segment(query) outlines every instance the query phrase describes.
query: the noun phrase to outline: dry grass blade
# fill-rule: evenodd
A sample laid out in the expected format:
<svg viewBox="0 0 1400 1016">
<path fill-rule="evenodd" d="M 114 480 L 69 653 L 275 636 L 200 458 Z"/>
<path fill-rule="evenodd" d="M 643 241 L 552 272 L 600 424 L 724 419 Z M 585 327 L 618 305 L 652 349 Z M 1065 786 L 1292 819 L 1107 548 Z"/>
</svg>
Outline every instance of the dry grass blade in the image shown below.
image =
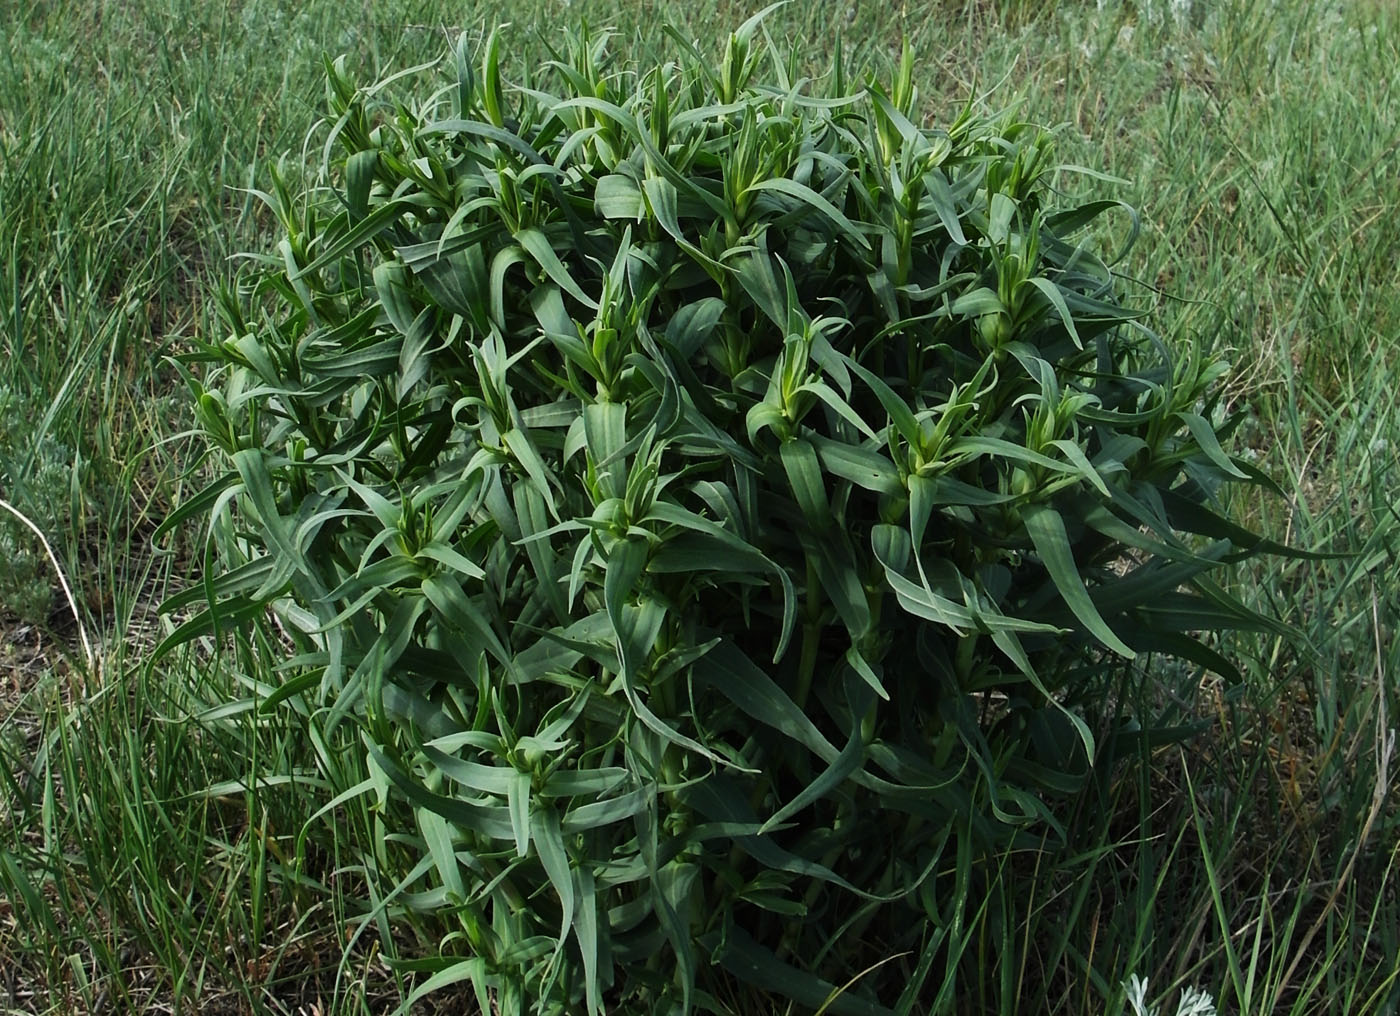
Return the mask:
<svg viewBox="0 0 1400 1016">
<path fill-rule="evenodd" d="M 1299 967 L 1309 956 L 1309 949 L 1317 935 L 1323 929 L 1350 881 L 1359 858 L 1368 844 L 1373 827 L 1393 789 L 1390 785 L 1390 765 L 1396 745 L 1396 732 L 1387 722 L 1387 688 L 1384 661 L 1386 657 L 1381 641 L 1381 624 L 1378 599 L 1373 585 L 1371 591 L 1371 618 L 1376 651 L 1376 673 L 1375 700 L 1377 711 L 1374 736 L 1375 774 L 1370 807 L 1363 821 L 1350 857 L 1335 883 L 1321 911 L 1299 942 L 1294 956 L 1280 978 L 1274 992 L 1270 1008 L 1276 1009 Z"/>
<path fill-rule="evenodd" d="M 56 575 L 79 633 L 84 652 L 85 661 L 89 670 L 95 674 L 99 674 L 98 661 L 93 649 L 75 599 L 65 574 L 47 538 L 41 529 L 17 508 L 0 497 L 0 507 L 9 512 L 32 532 L 40 542 Z"/>
</svg>

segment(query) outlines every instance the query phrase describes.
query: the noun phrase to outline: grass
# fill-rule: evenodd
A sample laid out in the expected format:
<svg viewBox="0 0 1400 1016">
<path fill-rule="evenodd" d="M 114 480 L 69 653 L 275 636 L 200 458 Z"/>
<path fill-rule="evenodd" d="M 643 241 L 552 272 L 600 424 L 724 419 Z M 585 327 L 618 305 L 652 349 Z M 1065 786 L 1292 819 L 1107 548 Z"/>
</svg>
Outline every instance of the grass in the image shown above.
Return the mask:
<svg viewBox="0 0 1400 1016">
<path fill-rule="evenodd" d="M 853 60 L 885 67 L 906 35 L 930 116 L 948 116 L 972 89 L 1061 128 L 1061 155 L 1122 185 L 1066 174 L 1064 188 L 1107 190 L 1140 210 L 1143 236 L 1123 269 L 1130 292 L 1168 341 L 1228 348 L 1236 366 L 1228 401 L 1243 416 L 1233 446 L 1278 480 L 1283 492 L 1232 506 L 1252 527 L 1301 548 L 1349 555 L 1305 562 L 1269 557 L 1237 571 L 1236 592 L 1296 630 L 1292 637 L 1237 636 L 1225 649 L 1247 677 L 1238 687 L 1150 660 L 1125 704 L 1202 730 L 1181 748 L 1128 743 L 1072 816 L 1070 856 L 1010 855 L 969 906 L 962 946 L 983 957 L 984 980 L 949 1002 L 952 1012 L 1125 1013 L 1127 976 L 1145 976 L 1153 1002 L 1200 986 L 1228 1013 L 1392 1013 L 1400 1006 L 1400 811 L 1395 800 L 1399 590 L 1394 583 L 1400 363 L 1400 238 L 1388 218 L 1400 199 L 1394 163 L 1400 144 L 1400 26 L 1390 5 L 1242 0 L 1201 3 L 857 3 L 782 9 L 768 24 L 774 39 L 791 39 L 813 73 L 827 64 L 835 23 Z M 491 5 L 395 1 L 347 19 L 341 5 L 253 0 L 230 6 L 142 0 L 90 6 L 0 3 L 9 31 L 0 57 L 0 387 L 26 406 L 0 434 L 0 495 L 43 526 L 71 581 L 101 662 L 89 668 L 63 600 L 0 603 L 0 1004 L 17 1012 L 387 1012 L 397 1005 L 413 976 L 402 962 L 435 944 L 432 920 L 390 902 L 368 926 L 355 901 L 378 896 L 375 814 L 359 798 L 331 803 L 325 766 L 342 765 L 338 786 L 356 782 L 356 753 L 308 742 L 304 717 L 255 712 L 256 693 L 271 679 L 257 647 L 209 644 L 149 673 L 142 662 L 162 630 L 152 605 L 200 574 L 200 533 L 151 541 L 155 524 L 199 484 L 189 410 L 164 356 L 216 335 L 208 303 L 233 251 L 256 247 L 271 224 L 245 191 L 282 152 L 296 165 L 306 130 L 320 113 L 320 54 L 347 52 L 366 69 L 407 66 L 440 55 L 459 29 L 478 34 L 498 17 Z M 586 15 L 644 53 L 665 53 L 662 20 L 707 43 L 757 6 L 722 2 L 715 13 L 662 0 L 530 0 L 512 8 L 516 76 L 556 23 Z M 762 999 L 735 996 L 735 1012 L 771 1012 Z"/>
</svg>

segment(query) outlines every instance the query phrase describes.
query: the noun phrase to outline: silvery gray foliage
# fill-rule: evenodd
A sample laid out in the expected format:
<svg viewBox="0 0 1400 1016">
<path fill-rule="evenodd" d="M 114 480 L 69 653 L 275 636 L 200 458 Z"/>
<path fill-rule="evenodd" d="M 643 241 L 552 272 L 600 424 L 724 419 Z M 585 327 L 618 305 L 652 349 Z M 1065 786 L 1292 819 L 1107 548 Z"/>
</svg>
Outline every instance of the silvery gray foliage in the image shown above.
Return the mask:
<svg viewBox="0 0 1400 1016">
<path fill-rule="evenodd" d="M 1217 1010 L 1213 999 L 1209 994 L 1190 985 L 1182 991 L 1174 1016 L 1216 1016 Z M 1126 984 L 1126 1000 L 1134 1016 L 1162 1016 L 1160 1008 L 1150 1004 L 1147 998 L 1147 982 L 1136 974 L 1132 974 Z"/>
</svg>

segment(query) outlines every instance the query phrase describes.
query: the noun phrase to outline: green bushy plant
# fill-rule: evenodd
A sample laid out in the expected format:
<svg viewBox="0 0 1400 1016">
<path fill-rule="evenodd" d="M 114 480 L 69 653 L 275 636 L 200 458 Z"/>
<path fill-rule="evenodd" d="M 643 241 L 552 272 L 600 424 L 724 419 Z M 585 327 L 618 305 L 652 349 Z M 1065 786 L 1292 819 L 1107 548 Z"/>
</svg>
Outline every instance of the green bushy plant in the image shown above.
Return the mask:
<svg viewBox="0 0 1400 1016">
<path fill-rule="evenodd" d="M 229 335 L 200 353 L 190 388 L 223 474 L 166 524 L 210 512 L 219 568 L 169 607 L 208 603 L 164 645 L 278 615 L 279 635 L 297 644 L 263 706 L 301 708 L 319 746 L 353 723 L 369 777 L 384 825 L 372 861 L 399 882 L 389 913 L 433 913 L 445 930 L 425 988 L 468 979 L 503 1012 L 719 1010 L 716 971 L 811 1009 L 856 1013 L 935 1009 L 954 999 L 969 923 L 991 859 L 1055 836 L 1055 799 L 1076 790 L 1116 716 L 1111 691 L 1141 654 L 1166 653 L 1231 674 L 1210 633 L 1261 623 L 1211 580 L 1212 568 L 1259 545 L 1211 508 L 1218 484 L 1257 476 L 1225 455 L 1208 420 L 1222 365 L 1192 351 L 1174 354 L 1117 301 L 1111 269 L 1084 236 L 1115 201 L 1066 202 L 1047 131 L 968 106 L 943 128 L 922 127 L 908 54 L 892 86 L 850 87 L 839 64 L 824 95 L 757 43 L 756 19 L 731 36 L 717 67 L 677 38 L 680 63 L 640 70 L 610 66 L 602 38 L 576 34 L 525 86 L 505 86 L 494 35 L 479 66 L 459 44 L 451 81 L 424 97 L 405 96 L 404 79 L 360 89 L 331 64 L 320 181 L 303 191 L 272 178 L 281 239 L 222 300 Z"/>
</svg>

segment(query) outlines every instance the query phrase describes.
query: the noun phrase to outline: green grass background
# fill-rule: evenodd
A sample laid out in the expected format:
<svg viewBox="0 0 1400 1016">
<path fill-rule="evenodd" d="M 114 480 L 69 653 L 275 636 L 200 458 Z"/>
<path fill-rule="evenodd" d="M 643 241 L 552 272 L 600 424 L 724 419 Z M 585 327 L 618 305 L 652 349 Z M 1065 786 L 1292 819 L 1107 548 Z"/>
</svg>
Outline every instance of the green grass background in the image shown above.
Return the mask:
<svg viewBox="0 0 1400 1016">
<path fill-rule="evenodd" d="M 132 0 L 88 4 L 0 0 L 0 319 L 0 467 L 0 496 L 39 524 L 53 544 L 100 662 L 85 666 L 77 629 L 36 540 L 5 518 L 0 525 L 0 788 L 0 1012 L 391 1012 L 413 979 L 400 962 L 433 946 L 434 926 L 421 918 L 366 920 L 358 902 L 379 892 L 364 805 L 332 806 L 295 715 L 263 717 L 252 706 L 272 677 L 251 649 L 212 645 L 148 673 L 142 662 L 163 629 L 153 604 L 200 575 L 203 540 L 196 530 L 152 542 L 158 520 L 199 486 L 201 445 L 167 356 L 216 338 L 211 297 L 238 252 L 265 244 L 274 224 L 245 188 L 265 185 L 271 160 L 303 164 L 303 139 L 322 111 L 321 55 L 344 53 L 363 78 L 442 56 L 461 31 L 474 38 L 507 19 L 508 76 L 517 81 L 563 23 L 616 27 L 615 52 L 644 62 L 667 58 L 666 21 L 710 51 L 758 4 L 625 0 L 522 0 L 507 7 L 488 3 Z M 968 946 L 984 955 L 985 983 L 967 985 L 958 1012 L 1128 1013 L 1122 981 L 1137 972 L 1170 1010 L 1185 986 L 1201 986 L 1229 1013 L 1394 1013 L 1400 1005 L 1396 724 L 1400 425 L 1400 15 L 1388 0 L 1059 0 L 856 0 L 792 5 L 771 15 L 766 29 L 816 76 L 827 69 L 838 32 L 849 62 L 885 75 L 907 39 L 928 118 L 949 118 L 970 93 L 1059 129 L 1061 157 L 1092 172 L 1060 174 L 1059 188 L 1120 198 L 1140 209 L 1143 236 L 1123 269 L 1125 293 L 1171 343 L 1225 349 L 1235 366 L 1225 402 L 1245 415 L 1232 447 L 1278 479 L 1282 495 L 1251 494 L 1231 507 L 1254 528 L 1304 549 L 1349 553 L 1327 561 L 1256 560 L 1232 577 L 1245 600 L 1295 627 L 1295 637 L 1239 636 L 1224 648 L 1248 676 L 1242 686 L 1153 663 L 1160 694 L 1138 707 L 1203 727 L 1187 746 L 1156 749 L 1106 778 L 1108 802 L 1072 817 L 1077 849 L 1069 856 L 1010 856 L 985 899 L 969 901 Z M 1013 921 L 1020 947 L 1009 954 L 978 933 L 995 913 Z M 774 1012 L 769 1001 L 736 993 L 736 1013 Z"/>
</svg>

